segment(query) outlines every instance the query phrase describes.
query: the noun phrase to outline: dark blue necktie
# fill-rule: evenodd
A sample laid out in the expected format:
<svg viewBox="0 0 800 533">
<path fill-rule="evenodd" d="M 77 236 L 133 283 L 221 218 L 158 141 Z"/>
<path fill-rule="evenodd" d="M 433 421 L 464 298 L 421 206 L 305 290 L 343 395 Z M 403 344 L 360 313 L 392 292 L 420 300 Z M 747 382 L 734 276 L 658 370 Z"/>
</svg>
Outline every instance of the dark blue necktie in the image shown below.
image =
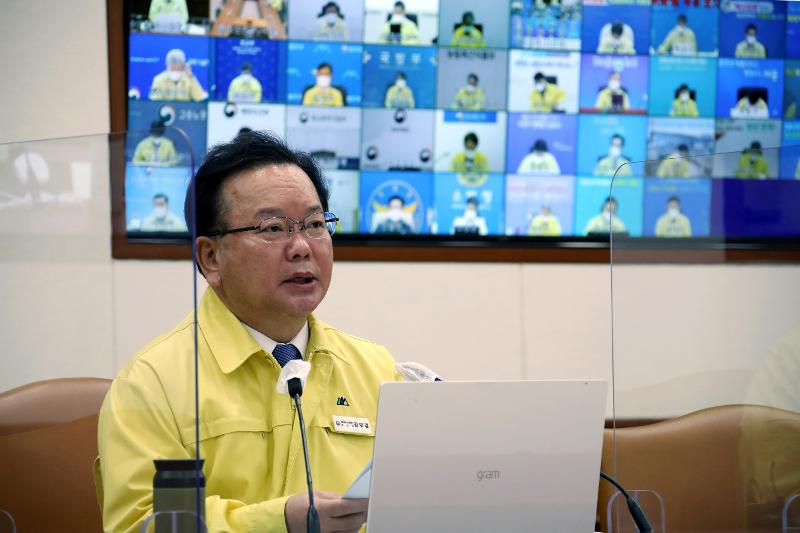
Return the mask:
<svg viewBox="0 0 800 533">
<path fill-rule="evenodd" d="M 290 360 L 297 359 L 302 359 L 301 355 L 297 347 L 291 344 L 277 344 L 272 353 L 275 358 L 281 367 L 284 367 Z"/>
</svg>

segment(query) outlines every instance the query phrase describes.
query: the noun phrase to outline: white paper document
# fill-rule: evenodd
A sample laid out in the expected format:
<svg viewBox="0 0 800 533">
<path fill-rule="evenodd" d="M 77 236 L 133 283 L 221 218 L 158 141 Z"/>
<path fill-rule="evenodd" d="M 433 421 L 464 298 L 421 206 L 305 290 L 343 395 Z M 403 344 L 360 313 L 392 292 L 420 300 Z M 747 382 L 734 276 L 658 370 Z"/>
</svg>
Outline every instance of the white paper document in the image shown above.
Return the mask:
<svg viewBox="0 0 800 533">
<path fill-rule="evenodd" d="M 344 494 L 343 499 L 360 499 L 369 497 L 371 482 L 372 461 L 370 461 L 359 474 Z"/>
</svg>

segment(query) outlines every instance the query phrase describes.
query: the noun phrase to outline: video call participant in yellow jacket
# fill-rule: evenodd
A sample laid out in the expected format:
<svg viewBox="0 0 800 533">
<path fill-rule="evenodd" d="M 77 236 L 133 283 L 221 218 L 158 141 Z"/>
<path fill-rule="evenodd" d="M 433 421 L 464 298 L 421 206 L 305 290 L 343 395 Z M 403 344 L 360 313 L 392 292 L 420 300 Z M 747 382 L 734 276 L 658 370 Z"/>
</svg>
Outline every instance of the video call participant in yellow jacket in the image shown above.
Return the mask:
<svg viewBox="0 0 800 533">
<path fill-rule="evenodd" d="M 467 11 L 462 16 L 462 23 L 455 29 L 450 45 L 454 47 L 469 48 L 484 48 L 486 45 L 482 32 L 475 25 L 475 19 L 474 15 L 471 11 Z"/>
<path fill-rule="evenodd" d="M 344 106 L 344 98 L 342 92 L 337 88 L 332 86 L 333 69 L 331 64 L 322 62 L 315 71 L 316 81 L 315 85 L 306 90 L 303 95 L 302 101 L 302 105 L 313 106 L 338 107 Z"/>
<path fill-rule="evenodd" d="M 683 55 L 696 55 L 697 51 L 697 43 L 694 31 L 688 27 L 688 20 L 686 14 L 679 14 L 677 18 L 677 24 L 668 34 L 656 51 L 660 54 Z"/>
<path fill-rule="evenodd" d="M 595 235 L 607 235 L 610 233 L 623 233 L 627 231 L 625 224 L 620 218 L 616 216 L 618 203 L 615 197 L 609 196 L 605 200 L 600 213 L 589 220 L 584 230 L 584 234 L 588 236 Z"/>
<path fill-rule="evenodd" d="M 148 137 L 140 141 L 136 146 L 133 157 L 133 163 L 137 165 L 170 166 L 175 166 L 178 162 L 177 153 L 173 142 L 168 138 L 164 136 L 165 126 L 159 121 L 153 121 L 151 124 Z"/>
<path fill-rule="evenodd" d="M 605 31 L 601 30 L 601 36 L 597 51 L 598 54 L 634 55 L 636 51 L 634 47 L 632 31 L 629 28 L 627 34 L 625 31 L 625 25 L 621 22 L 617 21 L 610 24 L 609 29 Z"/>
<path fill-rule="evenodd" d="M 766 48 L 757 39 L 757 29 L 755 25 L 751 23 L 746 26 L 745 31 L 745 39 L 737 44 L 734 55 L 738 58 L 742 58 L 761 59 L 766 58 Z"/>
<path fill-rule="evenodd" d="M 476 73 L 469 73 L 467 77 L 467 81 L 466 85 L 460 88 L 456 93 L 452 107 L 453 109 L 476 110 L 480 110 L 484 109 L 486 97 L 484 91 L 479 85 L 479 79 Z"/>
<path fill-rule="evenodd" d="M 387 89 L 384 100 L 384 105 L 386 108 L 401 109 L 413 109 L 415 106 L 415 101 L 412 89 L 408 86 L 406 74 L 399 71 L 396 75 L 394 84 Z"/>
<path fill-rule="evenodd" d="M 761 143 L 757 141 L 753 141 L 748 149 L 744 150 L 738 161 L 735 174 L 737 178 L 756 179 L 764 179 L 769 177 L 769 167 L 767 162 L 763 155 Z"/>
<path fill-rule="evenodd" d="M 244 63 L 241 68 L 240 75 L 234 78 L 231 82 L 228 89 L 227 98 L 228 102 L 256 103 L 260 102 L 262 97 L 262 86 L 259 80 L 253 76 L 253 69 L 251 63 Z"/>
<path fill-rule="evenodd" d="M 530 94 L 530 111 L 537 113 L 549 113 L 558 110 L 559 106 L 566 98 L 566 92 L 560 88 L 557 84 L 548 82 L 545 75 L 541 72 L 537 72 L 533 77 L 534 87 Z"/>
<path fill-rule="evenodd" d="M 415 45 L 420 43 L 420 33 L 417 24 L 412 20 L 406 16 L 405 4 L 399 0 L 394 3 L 393 11 L 384 26 L 379 37 L 379 42 L 390 44 Z"/>
<path fill-rule="evenodd" d="M 560 222 L 557 217 L 553 214 L 550 206 L 545 204 L 541 206 L 539 213 L 532 217 L 527 232 L 528 236 L 561 236 L 562 232 L 562 228 Z"/>
<path fill-rule="evenodd" d="M 612 176 L 627 177 L 632 176 L 632 170 L 629 158 L 622 154 L 625 144 L 625 138 L 620 134 L 613 134 L 610 141 L 607 155 L 599 157 L 592 174 L 599 176 Z"/>
<path fill-rule="evenodd" d="M 477 150 L 479 142 L 478 136 L 473 132 L 468 132 L 464 138 L 464 150 L 460 151 L 453 156 L 450 170 L 454 172 L 465 173 L 483 173 L 489 171 L 489 164 L 486 155 Z"/>
<path fill-rule="evenodd" d="M 190 65 L 186 61 L 185 53 L 180 49 L 170 49 L 165 58 L 166 70 L 154 76 L 149 93 L 149 100 L 196 101 L 201 101 L 206 99 L 208 95 L 192 72 Z"/>
<path fill-rule="evenodd" d="M 186 0 L 151 0 L 148 15 L 149 20 L 155 24 L 158 22 L 159 18 L 166 15 L 177 17 L 184 25 L 188 23 L 189 15 Z"/>
<path fill-rule="evenodd" d="M 691 91 L 687 84 L 681 84 L 676 91 L 677 96 L 673 101 L 670 110 L 670 116 L 677 117 L 699 117 L 699 111 L 696 102 L 691 96 Z"/>
<path fill-rule="evenodd" d="M 666 212 L 659 217 L 656 223 L 655 232 L 656 237 L 674 238 L 687 237 L 692 237 L 692 232 L 691 223 L 688 217 L 681 212 L 681 208 L 680 199 L 676 196 L 672 196 L 667 200 Z"/>
<path fill-rule="evenodd" d="M 690 178 L 691 170 L 690 162 L 687 158 L 689 157 L 689 149 L 687 145 L 682 143 L 677 146 L 677 150 L 666 157 L 659 163 L 657 170 L 657 176 L 663 178 L 669 177 L 680 178 Z"/>
<path fill-rule="evenodd" d="M 596 99 L 595 106 L 599 111 L 608 112 L 613 112 L 624 111 L 630 109 L 630 102 L 626 91 L 621 84 L 621 73 L 613 71 L 609 74 L 607 86 L 599 91 Z"/>
<path fill-rule="evenodd" d="M 374 434 L 343 433 L 334 423 L 333 416 L 351 416 L 375 424 L 379 385 L 399 378 L 390 353 L 383 347 L 340 331 L 312 316 L 326 294 L 332 275 L 333 255 L 330 233 L 337 219 L 326 212 L 328 193 L 322 174 L 309 155 L 293 152 L 280 140 L 262 133 L 248 132 L 210 150 L 190 185 L 196 192 L 197 262 L 209 285 L 198 306 L 199 447 L 206 479 L 206 520 L 209 532 L 234 531 L 273 531 L 304 532 L 308 501 L 300 428 L 289 397 L 275 391 L 282 363 L 301 357 L 312 365 L 302 397 L 316 492 L 315 501 L 323 531 L 356 531 L 366 520 L 367 500 L 344 500 L 340 496 L 371 458 Z M 99 458 L 95 472 L 103 498 L 102 511 L 105 531 L 136 533 L 152 509 L 153 458 L 194 458 L 198 445 L 195 435 L 194 317 L 192 312 L 173 329 L 149 343 L 127 363 L 114 380 L 101 410 L 98 430 Z"/>
</svg>

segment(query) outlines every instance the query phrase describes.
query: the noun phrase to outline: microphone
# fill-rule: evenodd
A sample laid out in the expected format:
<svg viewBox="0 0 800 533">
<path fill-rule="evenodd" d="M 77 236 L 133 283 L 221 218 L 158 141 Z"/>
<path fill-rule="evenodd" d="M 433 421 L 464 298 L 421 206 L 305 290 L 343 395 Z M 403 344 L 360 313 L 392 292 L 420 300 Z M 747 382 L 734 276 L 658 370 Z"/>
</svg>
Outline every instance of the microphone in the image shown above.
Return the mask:
<svg viewBox="0 0 800 533">
<path fill-rule="evenodd" d="M 652 533 L 652 527 L 644 512 L 638 504 L 619 483 L 604 472 L 600 471 L 600 477 L 613 485 L 622 493 L 626 500 L 630 514 L 635 523 L 637 528 L 640 533 Z M 420 364 L 415 362 L 402 362 L 395 365 L 397 371 L 409 382 L 427 382 L 444 381 L 435 372 Z"/>
<path fill-rule="evenodd" d="M 404 362 L 402 363 L 396 363 L 395 367 L 398 372 L 404 377 L 406 381 L 413 382 L 428 382 L 443 381 L 441 377 L 433 371 L 419 363 L 413 362 Z"/>
<path fill-rule="evenodd" d="M 309 456 L 307 438 L 300 398 L 310 369 L 310 363 L 296 358 L 286 363 L 282 370 L 278 380 L 276 388 L 279 393 L 287 394 L 293 399 L 298 415 L 300 425 L 306 473 L 309 501 L 309 507 L 307 517 L 307 533 L 320 533 L 320 523 L 314 503 L 313 486 Z"/>
</svg>

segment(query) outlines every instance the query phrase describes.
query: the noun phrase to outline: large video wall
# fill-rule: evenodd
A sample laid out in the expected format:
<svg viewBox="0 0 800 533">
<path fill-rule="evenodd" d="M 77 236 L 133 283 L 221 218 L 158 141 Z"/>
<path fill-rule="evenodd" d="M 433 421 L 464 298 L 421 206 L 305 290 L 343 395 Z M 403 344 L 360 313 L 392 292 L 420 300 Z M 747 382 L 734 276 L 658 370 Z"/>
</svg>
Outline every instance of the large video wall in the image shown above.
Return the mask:
<svg viewBox="0 0 800 533">
<path fill-rule="evenodd" d="M 126 223 L 130 233 L 186 231 L 181 216 L 190 156 L 171 126 L 186 131 L 196 156 L 247 129 L 272 131 L 316 157 L 332 187 L 331 209 L 341 218 L 339 232 L 354 234 L 513 236 L 579 237 L 616 231 L 644 237 L 770 237 L 800 234 L 800 149 L 775 149 L 782 145 L 800 145 L 800 3 L 760 0 L 723 1 L 507 0 L 227 0 L 200 4 L 176 0 L 136 3 L 129 22 L 128 129 L 135 131 L 127 146 Z M 742 150 L 729 164 L 671 158 Z M 609 198 L 610 177 L 624 162 L 650 162 L 625 166 L 616 178 L 613 198 Z"/>
</svg>

